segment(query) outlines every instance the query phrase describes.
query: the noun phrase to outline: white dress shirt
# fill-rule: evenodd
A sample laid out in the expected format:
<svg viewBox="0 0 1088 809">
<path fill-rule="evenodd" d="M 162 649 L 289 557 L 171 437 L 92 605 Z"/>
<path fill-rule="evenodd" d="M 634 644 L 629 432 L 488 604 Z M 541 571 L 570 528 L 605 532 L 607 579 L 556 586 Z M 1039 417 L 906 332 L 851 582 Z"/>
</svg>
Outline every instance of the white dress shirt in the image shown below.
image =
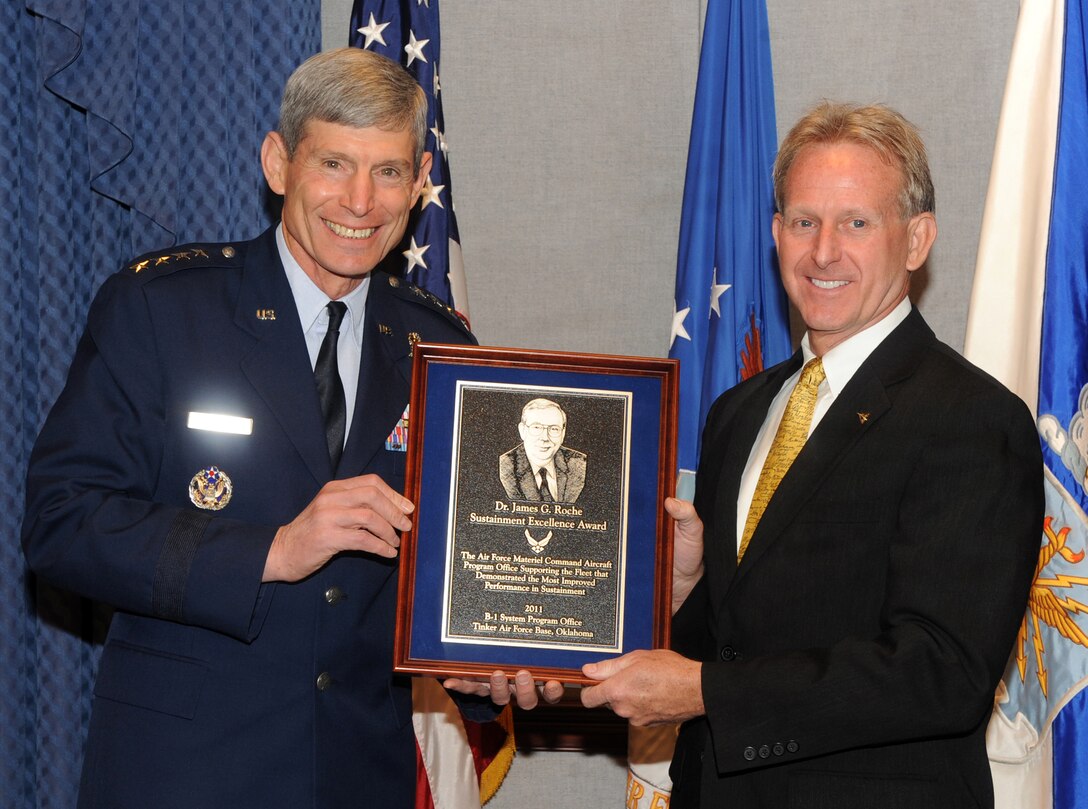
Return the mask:
<svg viewBox="0 0 1088 809">
<path fill-rule="evenodd" d="M 327 307 L 330 299 L 301 268 L 288 249 L 283 235 L 281 222 L 276 231 L 276 240 L 279 253 L 292 293 L 309 354 L 311 369 L 315 366 L 318 354 L 328 328 L 329 321 Z M 346 410 L 345 441 L 350 433 L 359 380 L 365 308 L 370 278 L 369 273 L 352 292 L 340 299 L 348 307 L 341 325 L 337 349 L 338 368 L 344 390 Z"/>
<path fill-rule="evenodd" d="M 885 317 L 873 325 L 843 341 L 824 354 L 822 358 L 825 380 L 820 384 L 812 420 L 809 431 L 810 436 L 839 394 L 843 390 L 860 366 L 886 337 L 909 315 L 911 308 L 909 299 L 905 298 Z M 804 365 L 816 356 L 810 347 L 809 336 L 807 331 L 801 342 L 803 357 L 802 367 L 788 378 L 772 402 L 751 450 L 739 487 L 737 505 L 737 539 L 738 549 L 759 476 L 784 413 L 789 397 L 797 383 Z"/>
</svg>

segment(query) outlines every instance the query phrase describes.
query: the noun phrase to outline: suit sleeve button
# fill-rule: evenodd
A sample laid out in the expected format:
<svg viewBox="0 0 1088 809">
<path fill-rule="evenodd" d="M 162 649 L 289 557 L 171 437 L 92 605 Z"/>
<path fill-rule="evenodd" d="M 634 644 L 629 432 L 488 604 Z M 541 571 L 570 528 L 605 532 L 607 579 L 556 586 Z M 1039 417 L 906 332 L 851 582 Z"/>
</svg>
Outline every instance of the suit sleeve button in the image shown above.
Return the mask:
<svg viewBox="0 0 1088 809">
<path fill-rule="evenodd" d="M 766 745 L 762 745 L 759 749 L 758 754 L 761 759 L 766 759 L 770 757 L 771 753 L 770 747 Z"/>
<path fill-rule="evenodd" d="M 772 749 L 773 754 L 776 756 L 782 756 L 785 751 L 785 747 L 780 743 L 775 743 Z"/>
<path fill-rule="evenodd" d="M 735 659 L 737 655 L 736 651 L 732 646 L 726 645 L 721 648 L 720 655 L 721 660 L 726 661 L 731 661 Z"/>
<path fill-rule="evenodd" d="M 791 739 L 786 745 L 786 750 L 790 753 L 794 753 L 798 752 L 799 746 L 797 742 Z"/>
<path fill-rule="evenodd" d="M 332 586 L 325 591 L 325 600 L 331 605 L 335 605 L 345 598 L 343 591 L 338 586 Z"/>
<path fill-rule="evenodd" d="M 753 747 L 749 746 L 744 749 L 743 755 L 746 760 L 751 761 L 755 759 L 756 755 L 756 751 Z"/>
<path fill-rule="evenodd" d="M 327 672 L 321 672 L 316 679 L 316 686 L 319 691 L 326 691 L 331 686 L 332 682 L 331 675 Z"/>
</svg>

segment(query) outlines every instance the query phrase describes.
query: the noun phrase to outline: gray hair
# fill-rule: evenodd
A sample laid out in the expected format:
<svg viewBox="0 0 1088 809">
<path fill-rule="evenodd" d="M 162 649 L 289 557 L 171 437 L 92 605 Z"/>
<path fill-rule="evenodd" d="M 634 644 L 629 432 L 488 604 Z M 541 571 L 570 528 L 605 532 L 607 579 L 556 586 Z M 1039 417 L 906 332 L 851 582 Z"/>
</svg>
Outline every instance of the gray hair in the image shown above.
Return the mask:
<svg viewBox="0 0 1088 809">
<path fill-rule="evenodd" d="M 526 403 L 523 408 L 521 418 L 523 423 L 528 424 L 527 415 L 531 410 L 555 409 L 559 411 L 562 417 L 564 429 L 567 421 L 567 415 L 561 406 L 556 402 L 542 398 L 536 398 Z"/>
<path fill-rule="evenodd" d="M 427 100 L 424 92 L 411 74 L 397 63 L 377 53 L 353 47 L 346 47 L 320 53 L 307 59 L 292 74 L 285 85 L 278 128 L 290 159 L 305 134 L 306 124 L 314 120 L 360 128 L 374 127 L 388 131 L 409 131 L 415 143 L 414 169 L 418 174 L 425 145 L 427 118 Z"/>
</svg>

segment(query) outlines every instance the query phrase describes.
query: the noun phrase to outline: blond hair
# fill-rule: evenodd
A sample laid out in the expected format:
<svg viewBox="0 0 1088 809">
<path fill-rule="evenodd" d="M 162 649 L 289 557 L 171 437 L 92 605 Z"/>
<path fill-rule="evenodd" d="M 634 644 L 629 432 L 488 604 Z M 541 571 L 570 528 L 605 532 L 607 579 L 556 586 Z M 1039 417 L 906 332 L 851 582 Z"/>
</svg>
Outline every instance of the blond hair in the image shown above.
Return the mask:
<svg viewBox="0 0 1088 809">
<path fill-rule="evenodd" d="M 783 141 L 776 158 L 773 173 L 775 201 L 778 211 L 783 211 L 787 176 L 798 155 L 805 146 L 820 144 L 852 143 L 873 149 L 885 163 L 899 169 L 903 179 L 899 195 L 899 206 L 904 219 L 935 210 L 934 190 L 924 144 L 916 127 L 898 112 L 883 105 L 860 106 L 824 101 L 805 114 L 793 127 Z"/>
</svg>

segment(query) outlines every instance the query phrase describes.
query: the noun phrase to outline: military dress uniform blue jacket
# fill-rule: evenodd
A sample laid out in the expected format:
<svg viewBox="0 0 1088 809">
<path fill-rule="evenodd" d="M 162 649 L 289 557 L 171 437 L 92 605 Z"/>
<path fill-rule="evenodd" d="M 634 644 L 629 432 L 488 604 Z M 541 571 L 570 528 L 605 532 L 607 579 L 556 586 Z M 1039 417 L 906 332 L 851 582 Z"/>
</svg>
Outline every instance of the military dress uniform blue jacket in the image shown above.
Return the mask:
<svg viewBox="0 0 1088 809">
<path fill-rule="evenodd" d="M 261 584 L 262 569 L 277 527 L 295 518 L 328 480 L 372 472 L 403 491 L 406 454 L 387 440 L 407 407 L 413 342 L 475 342 L 458 318 L 429 294 L 375 270 L 368 295 L 359 387 L 352 427 L 338 470 L 330 467 L 316 386 L 294 302 L 270 230 L 250 243 L 189 245 L 139 259 L 106 281 L 95 299 L 66 384 L 39 437 L 30 465 L 24 547 L 31 568 L 50 581 L 117 608 L 101 659 L 80 793 L 80 807 L 410 807 L 415 774 L 410 683 L 391 674 L 397 563 L 364 554 L 342 554 L 301 583 Z M 213 466 L 232 483 L 229 501 L 219 510 L 200 509 L 190 501 L 190 481 Z M 191 429 L 190 412 L 234 415 L 253 420 L 249 436 Z"/>
</svg>

